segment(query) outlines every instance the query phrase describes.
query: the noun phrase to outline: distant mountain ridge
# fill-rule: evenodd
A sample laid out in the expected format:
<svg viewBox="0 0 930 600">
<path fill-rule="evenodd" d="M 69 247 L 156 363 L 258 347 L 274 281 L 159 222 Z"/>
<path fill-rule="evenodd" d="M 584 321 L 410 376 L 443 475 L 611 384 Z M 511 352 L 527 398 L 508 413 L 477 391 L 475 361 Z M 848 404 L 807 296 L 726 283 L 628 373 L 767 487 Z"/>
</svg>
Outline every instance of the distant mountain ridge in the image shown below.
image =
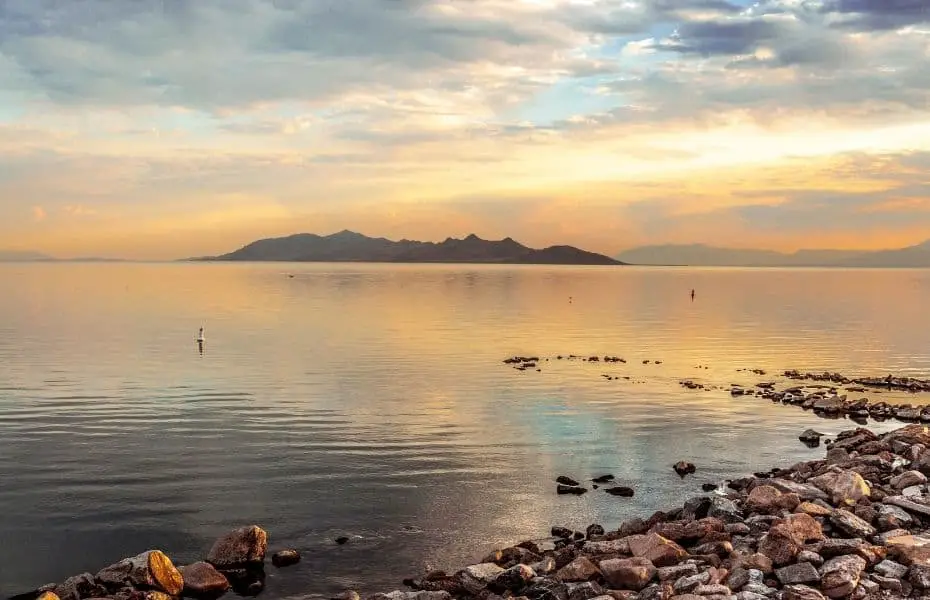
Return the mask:
<svg viewBox="0 0 930 600">
<path fill-rule="evenodd" d="M 4 250 L 0 249 L 0 261 L 6 261 L 17 262 L 22 261 L 26 262 L 39 261 L 44 261 L 53 260 L 53 258 L 44 254 L 34 251 L 12 250 Z"/>
<path fill-rule="evenodd" d="M 899 249 L 875 251 L 849 250 L 802 250 L 792 253 L 781 253 L 777 251 L 718 247 L 701 244 L 644 246 L 624 251 L 616 258 L 628 264 L 678 266 L 734 266 L 757 267 L 843 267 L 904 268 L 930 268 L 930 240 L 917 245 Z"/>
<path fill-rule="evenodd" d="M 500 241 L 483 240 L 473 233 L 463 239 L 449 238 L 440 243 L 405 240 L 394 241 L 383 238 L 373 238 L 351 231 L 346 230 L 326 236 L 304 233 L 277 238 L 258 240 L 230 253 L 218 256 L 189 259 L 200 261 L 285 261 L 294 262 L 364 262 L 530 264 L 619 265 L 623 263 L 607 256 L 564 245 L 533 249 L 523 245 L 508 237 Z"/>
</svg>

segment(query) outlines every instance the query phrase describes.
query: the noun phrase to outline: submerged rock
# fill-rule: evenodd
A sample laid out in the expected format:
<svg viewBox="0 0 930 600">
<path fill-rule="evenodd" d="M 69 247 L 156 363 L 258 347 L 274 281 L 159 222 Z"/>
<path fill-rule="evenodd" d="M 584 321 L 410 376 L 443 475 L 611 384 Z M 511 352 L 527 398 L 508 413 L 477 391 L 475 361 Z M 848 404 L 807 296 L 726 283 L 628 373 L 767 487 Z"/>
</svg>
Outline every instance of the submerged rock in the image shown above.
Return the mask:
<svg viewBox="0 0 930 600">
<path fill-rule="evenodd" d="M 696 466 L 692 463 L 684 461 L 680 461 L 673 466 L 673 468 L 678 475 L 682 477 L 686 475 L 696 473 Z"/>
<path fill-rule="evenodd" d="M 301 554 L 295 549 L 286 549 L 275 552 L 272 556 L 272 564 L 276 567 L 284 567 L 296 564 L 301 560 Z"/>
<path fill-rule="evenodd" d="M 222 594 L 231 587 L 229 582 L 223 574 L 218 571 L 210 564 L 206 562 L 199 562 L 184 566 L 178 569 L 183 579 L 183 591 L 186 596 L 210 596 Z"/>
</svg>

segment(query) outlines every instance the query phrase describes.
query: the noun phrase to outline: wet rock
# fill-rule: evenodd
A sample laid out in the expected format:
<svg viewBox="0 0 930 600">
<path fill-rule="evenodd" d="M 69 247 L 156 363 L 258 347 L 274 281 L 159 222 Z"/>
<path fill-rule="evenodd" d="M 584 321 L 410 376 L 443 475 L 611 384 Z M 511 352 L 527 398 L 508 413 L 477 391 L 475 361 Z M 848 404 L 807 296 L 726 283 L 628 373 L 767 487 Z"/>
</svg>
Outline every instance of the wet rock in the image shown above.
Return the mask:
<svg viewBox="0 0 930 600">
<path fill-rule="evenodd" d="M 820 439 L 825 435 L 812 429 L 808 429 L 799 436 L 799 440 L 805 444 L 815 446 L 820 444 Z"/>
<path fill-rule="evenodd" d="M 718 485 L 714 483 L 705 483 L 700 487 L 702 487 L 702 491 L 707 492 L 716 491 L 714 490 L 720 489 Z"/>
<path fill-rule="evenodd" d="M 488 584 L 488 589 L 496 593 L 502 594 L 506 592 L 518 592 L 524 588 L 528 583 L 536 577 L 536 574 L 532 568 L 526 565 L 519 564 L 504 571 Z"/>
<path fill-rule="evenodd" d="M 578 486 L 570 486 L 561 484 L 557 486 L 557 494 L 562 495 L 581 495 L 585 494 L 588 490 L 586 488 Z"/>
<path fill-rule="evenodd" d="M 575 487 L 580 485 L 580 482 L 566 476 L 558 476 L 556 480 L 557 483 L 567 486 L 571 486 Z"/>
<path fill-rule="evenodd" d="M 185 586 L 181 575 L 168 556 L 158 550 L 151 550 L 130 558 L 126 558 L 98 572 L 95 578 L 98 582 L 110 588 L 117 589 L 123 587 L 140 587 L 164 592 L 170 595 L 179 595 Z"/>
<path fill-rule="evenodd" d="M 820 581 L 820 576 L 816 568 L 808 562 L 803 562 L 781 568 L 775 571 L 776 576 L 783 585 L 817 583 Z"/>
<path fill-rule="evenodd" d="M 623 486 L 615 486 L 617 487 L 606 488 L 605 491 L 607 493 L 614 496 L 625 497 L 634 497 L 635 491 L 631 488 Z"/>
<path fill-rule="evenodd" d="M 692 474 L 696 472 L 696 466 L 692 463 L 685 461 L 680 461 L 674 465 L 673 468 L 677 474 L 681 477 L 683 477 L 689 474 Z"/>
<path fill-rule="evenodd" d="M 711 499 L 711 503 L 708 512 L 708 517 L 716 518 L 728 523 L 740 522 L 742 518 L 741 512 L 735 503 L 727 498 L 716 496 Z"/>
<path fill-rule="evenodd" d="M 557 570 L 557 564 L 554 558 L 550 556 L 546 556 L 539 561 L 528 565 L 539 575 L 549 574 Z"/>
<path fill-rule="evenodd" d="M 556 575 L 562 582 L 579 582 L 588 581 L 596 578 L 601 574 L 599 569 L 591 560 L 583 556 L 577 558 L 557 572 Z"/>
<path fill-rule="evenodd" d="M 876 529 L 862 519 L 843 509 L 837 509 L 830 517 L 830 522 L 840 530 L 854 537 L 870 537 L 876 533 Z"/>
<path fill-rule="evenodd" d="M 600 567 L 606 581 L 614 588 L 629 589 L 639 591 L 646 587 L 657 574 L 657 570 L 651 561 L 645 558 L 634 557 L 627 559 L 614 559 L 601 562 Z"/>
<path fill-rule="evenodd" d="M 299 552 L 295 549 L 286 549 L 275 552 L 272 556 L 272 564 L 276 567 L 280 568 L 296 564 L 300 561 L 301 557 Z"/>
<path fill-rule="evenodd" d="M 612 481 L 616 478 L 612 474 L 608 474 L 593 478 L 592 481 L 593 483 L 604 484 Z"/>
<path fill-rule="evenodd" d="M 210 596 L 222 594 L 230 588 L 230 584 L 224 575 L 219 572 L 210 564 L 206 562 L 197 562 L 190 565 L 179 567 L 178 570 L 183 579 L 183 593 L 187 596 Z"/>
<path fill-rule="evenodd" d="M 872 489 L 859 473 L 852 471 L 840 471 L 838 472 L 830 472 L 811 479 L 810 483 L 829 495 L 833 505 L 855 505 L 861 498 L 868 498 Z"/>
<path fill-rule="evenodd" d="M 228 533 L 216 541 L 207 556 L 206 561 L 210 563 L 219 569 L 232 568 L 263 562 L 267 548 L 267 533 L 258 526 L 253 525 L 239 528 Z"/>
<path fill-rule="evenodd" d="M 711 504 L 710 498 L 706 496 L 701 496 L 688 499 L 683 506 L 680 518 L 686 521 L 698 520 L 706 517 Z"/>
<path fill-rule="evenodd" d="M 783 591 L 782 600 L 825 600 L 825 597 L 817 590 L 811 587 L 804 585 L 790 585 L 785 587 Z"/>
<path fill-rule="evenodd" d="M 572 530 L 565 527 L 557 526 L 553 526 L 551 529 L 551 535 L 556 538 L 571 539 L 574 533 Z"/>
<path fill-rule="evenodd" d="M 862 572 L 866 566 L 866 561 L 857 556 L 848 555 L 831 559 L 825 563 L 822 569 L 823 575 L 821 581 L 821 588 L 826 596 L 832 598 L 841 598 L 852 593 L 858 585 Z"/>
<path fill-rule="evenodd" d="M 602 525 L 596 524 L 591 524 L 586 529 L 586 537 L 590 538 L 593 536 L 601 536 L 605 535 L 605 531 Z"/>
<path fill-rule="evenodd" d="M 902 490 L 911 486 L 920 485 L 927 483 L 927 477 L 921 472 L 917 470 L 910 470 L 912 471 L 907 471 L 891 479 L 890 482 L 893 488 L 897 490 Z"/>
<path fill-rule="evenodd" d="M 657 567 L 671 566 L 677 564 L 687 556 L 687 552 L 676 543 L 655 533 L 641 536 L 634 536 L 628 540 L 631 552 L 634 556 L 648 559 Z"/>
<path fill-rule="evenodd" d="M 484 563 L 492 562 L 503 568 L 508 568 L 520 564 L 532 564 L 539 561 L 543 558 L 538 554 L 526 548 L 517 546 L 497 550 L 484 558 L 481 562 Z"/>
<path fill-rule="evenodd" d="M 335 543 L 339 545 L 343 545 L 347 543 L 349 541 L 349 537 L 345 536 L 341 536 L 334 539 Z"/>
</svg>

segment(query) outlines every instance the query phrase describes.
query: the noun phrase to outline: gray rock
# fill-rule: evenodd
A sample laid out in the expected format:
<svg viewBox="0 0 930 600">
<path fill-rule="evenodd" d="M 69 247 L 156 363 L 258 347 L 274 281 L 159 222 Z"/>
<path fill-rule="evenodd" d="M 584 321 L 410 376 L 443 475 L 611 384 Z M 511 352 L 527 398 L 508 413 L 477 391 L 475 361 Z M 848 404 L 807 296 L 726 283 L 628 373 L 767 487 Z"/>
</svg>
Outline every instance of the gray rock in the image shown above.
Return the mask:
<svg viewBox="0 0 930 600">
<path fill-rule="evenodd" d="M 742 521 L 742 513 L 733 501 L 720 496 L 714 496 L 711 500 L 710 506 L 708 510 L 708 516 L 720 519 L 726 523 L 734 523 Z"/>
<path fill-rule="evenodd" d="M 661 586 L 655 584 L 648 586 L 644 589 L 636 596 L 636 600 L 667 600 L 664 595 L 662 586 Z"/>
<path fill-rule="evenodd" d="M 567 596 L 567 600 L 591 600 L 605 594 L 604 588 L 596 582 L 583 582 L 585 583 L 567 584 L 566 588 Z"/>
<path fill-rule="evenodd" d="M 884 503 L 899 507 L 910 513 L 920 515 L 926 517 L 930 517 L 930 506 L 920 504 L 900 496 L 888 496 L 883 501 Z"/>
<path fill-rule="evenodd" d="M 791 585 L 784 588 L 782 596 L 782 600 L 826 600 L 820 591 L 805 585 Z"/>
<path fill-rule="evenodd" d="M 917 590 L 926 590 L 930 589 L 930 566 L 918 564 L 913 564 L 908 571 L 907 579 Z"/>
<path fill-rule="evenodd" d="M 726 581 L 727 586 L 734 591 L 739 591 L 750 582 L 750 575 L 749 571 L 743 568 L 735 568 L 729 575 Z M 761 578 L 758 582 L 762 582 Z"/>
<path fill-rule="evenodd" d="M 907 529 L 894 529 L 896 530 L 887 531 L 882 533 L 878 535 L 874 538 L 876 542 L 883 545 L 887 545 L 889 540 L 899 537 L 911 535 Z"/>
<path fill-rule="evenodd" d="M 680 578 L 675 583 L 673 587 L 676 594 L 683 594 L 690 593 L 697 589 L 699 586 L 707 584 L 710 580 L 710 573 L 707 571 L 694 575 Z"/>
<path fill-rule="evenodd" d="M 824 562 L 824 558 L 819 554 L 815 552 L 807 550 L 802 550 L 798 555 L 796 560 L 800 563 L 810 563 L 816 567 L 820 567 Z"/>
<path fill-rule="evenodd" d="M 900 490 L 913 486 L 921 485 L 927 483 L 927 477 L 919 471 L 915 470 L 907 471 L 891 479 L 890 482 L 893 488 Z"/>
<path fill-rule="evenodd" d="M 488 589 L 497 593 L 503 593 L 507 591 L 517 592 L 521 590 L 532 580 L 536 577 L 536 573 L 528 565 L 518 564 L 506 570 L 489 583 Z"/>
<path fill-rule="evenodd" d="M 630 554 L 630 549 L 629 540 L 625 538 L 622 539 L 606 541 L 590 542 L 586 542 L 582 550 L 586 555 L 594 556 L 620 554 Z"/>
<path fill-rule="evenodd" d="M 523 595 L 531 600 L 569 600 L 569 594 L 568 585 L 552 579 L 541 578 L 537 578 L 523 591 Z M 597 591 L 597 588 L 590 588 L 592 592 L 587 592 L 576 590 L 576 594 L 580 595 Z M 590 598 L 596 597 L 601 594 L 591 594 Z"/>
<path fill-rule="evenodd" d="M 867 522 L 848 511 L 843 509 L 837 509 L 830 517 L 831 523 L 842 531 L 854 537 L 858 537 L 865 538 L 874 535 L 876 532 L 875 528 L 868 524 Z"/>
<path fill-rule="evenodd" d="M 763 595 L 751 592 L 746 591 L 742 591 L 735 595 L 737 600 L 766 600 L 767 597 Z"/>
<path fill-rule="evenodd" d="M 913 522 L 913 517 L 908 513 L 899 507 L 887 504 L 872 505 L 876 508 L 878 515 L 876 522 L 881 531 L 888 531 L 896 529 L 909 527 Z"/>
<path fill-rule="evenodd" d="M 897 578 L 886 577 L 876 574 L 871 575 L 872 580 L 879 584 L 880 589 L 891 591 L 899 594 L 903 592 L 903 588 L 902 581 Z"/>
<path fill-rule="evenodd" d="M 742 536 L 749 535 L 751 531 L 750 527 L 744 523 L 739 522 L 735 523 L 727 523 L 725 526 L 725 532 L 735 536 Z"/>
<path fill-rule="evenodd" d="M 742 591 L 753 593 L 768 597 L 772 597 L 778 595 L 778 590 L 759 583 L 750 583 L 744 586 Z"/>
<path fill-rule="evenodd" d="M 802 584 L 815 583 L 820 581 L 820 576 L 816 568 L 811 564 L 807 562 L 803 562 L 781 568 L 776 570 L 776 576 L 783 585 Z"/>
<path fill-rule="evenodd" d="M 880 575 L 888 578 L 901 579 L 907 574 L 908 568 L 901 564 L 891 560 L 886 559 L 877 564 L 874 568 L 874 571 Z"/>
<path fill-rule="evenodd" d="M 398 590 L 385 594 L 376 594 L 369 597 L 369 600 L 451 600 L 451 596 L 448 592 L 442 591 L 419 591 L 415 592 Z"/>
<path fill-rule="evenodd" d="M 694 594 L 702 596 L 713 596 L 717 595 L 728 596 L 731 594 L 731 590 L 727 586 L 720 584 L 709 584 L 699 586 L 694 590 Z"/>
<path fill-rule="evenodd" d="M 505 570 L 494 563 L 482 563 L 467 567 L 458 573 L 456 577 L 461 586 L 473 594 L 476 594 L 485 588 Z"/>
<path fill-rule="evenodd" d="M 107 589 L 95 581 L 94 576 L 89 573 L 83 573 L 66 579 L 61 585 L 56 585 L 53 591 L 61 600 L 80 600 L 83 598 L 102 598 L 108 595 Z"/>
</svg>

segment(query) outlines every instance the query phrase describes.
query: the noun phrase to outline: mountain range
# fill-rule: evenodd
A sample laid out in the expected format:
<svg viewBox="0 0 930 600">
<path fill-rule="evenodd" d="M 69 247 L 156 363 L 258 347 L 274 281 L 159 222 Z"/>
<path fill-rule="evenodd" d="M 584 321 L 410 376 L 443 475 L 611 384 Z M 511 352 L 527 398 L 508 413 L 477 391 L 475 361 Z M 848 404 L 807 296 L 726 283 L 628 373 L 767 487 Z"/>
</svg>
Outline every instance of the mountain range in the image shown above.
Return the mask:
<svg viewBox="0 0 930 600">
<path fill-rule="evenodd" d="M 717 247 L 702 244 L 645 246 L 631 249 L 621 253 L 616 259 L 626 263 L 642 265 L 691 266 L 795 267 L 829 267 L 924 268 L 930 267 L 930 240 L 920 244 L 903 248 L 877 251 L 847 250 L 802 250 L 792 253 L 782 253 L 774 251 Z"/>
<path fill-rule="evenodd" d="M 498 241 L 484 240 L 473 234 L 461 239 L 449 238 L 440 243 L 413 241 L 409 240 L 393 241 L 383 238 L 373 238 L 348 230 L 326 236 L 304 233 L 278 238 L 272 238 L 256 241 L 230 253 L 214 257 L 201 257 L 190 260 L 247 261 L 351 262 L 444 263 L 550 264 L 597 265 L 618 265 L 623 263 L 607 256 L 586 251 L 570 246 L 553 246 L 542 249 L 529 248 L 508 237 Z"/>
</svg>

